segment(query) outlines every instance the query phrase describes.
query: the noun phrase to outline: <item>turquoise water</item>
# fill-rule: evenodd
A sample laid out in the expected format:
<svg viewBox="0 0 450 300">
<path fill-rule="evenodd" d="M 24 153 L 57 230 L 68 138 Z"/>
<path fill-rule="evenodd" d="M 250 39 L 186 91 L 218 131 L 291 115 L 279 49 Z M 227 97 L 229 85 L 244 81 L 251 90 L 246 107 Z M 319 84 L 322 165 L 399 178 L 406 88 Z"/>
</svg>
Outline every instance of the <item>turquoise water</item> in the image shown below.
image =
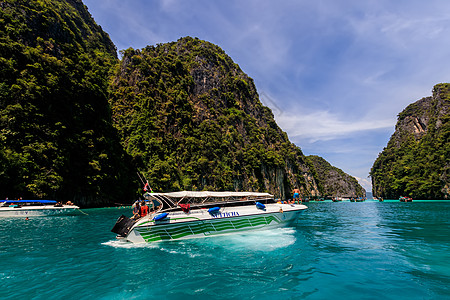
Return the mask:
<svg viewBox="0 0 450 300">
<path fill-rule="evenodd" d="M 358 203 L 340 202 L 336 203 L 308 203 L 309 209 L 302 214 L 296 227 L 259 231 L 243 234 L 143 245 L 123 245 L 116 241 L 110 230 L 121 213 L 129 215 L 131 210 L 114 208 L 83 210 L 90 215 L 21 219 L 0 219 L 0 299 L 149 299 L 154 297 L 164 299 L 450 299 L 450 203 L 436 202 L 390 203 L 368 202 Z"/>
</svg>

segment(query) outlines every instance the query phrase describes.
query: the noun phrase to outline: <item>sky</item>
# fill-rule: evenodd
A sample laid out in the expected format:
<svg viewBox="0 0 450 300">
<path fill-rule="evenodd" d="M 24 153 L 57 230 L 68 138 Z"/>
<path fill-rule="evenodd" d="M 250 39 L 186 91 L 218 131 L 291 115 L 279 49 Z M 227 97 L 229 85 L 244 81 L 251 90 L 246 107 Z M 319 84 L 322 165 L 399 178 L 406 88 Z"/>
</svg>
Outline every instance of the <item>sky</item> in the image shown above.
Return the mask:
<svg viewBox="0 0 450 300">
<path fill-rule="evenodd" d="M 93 18 L 108 34 L 119 50 L 131 47 L 137 49 L 150 45 L 175 41 L 184 36 L 197 37 L 220 46 L 254 81 L 262 103 L 272 109 L 277 123 L 288 134 L 290 141 L 300 147 L 305 155 L 319 155 L 336 167 L 355 177 L 367 191 L 371 190 L 369 172 L 376 158 L 386 145 L 395 128 L 397 116 L 406 106 L 424 97 L 431 96 L 433 85 L 450 81 L 450 0 L 339 0 L 169 0 L 83 0 Z"/>
</svg>

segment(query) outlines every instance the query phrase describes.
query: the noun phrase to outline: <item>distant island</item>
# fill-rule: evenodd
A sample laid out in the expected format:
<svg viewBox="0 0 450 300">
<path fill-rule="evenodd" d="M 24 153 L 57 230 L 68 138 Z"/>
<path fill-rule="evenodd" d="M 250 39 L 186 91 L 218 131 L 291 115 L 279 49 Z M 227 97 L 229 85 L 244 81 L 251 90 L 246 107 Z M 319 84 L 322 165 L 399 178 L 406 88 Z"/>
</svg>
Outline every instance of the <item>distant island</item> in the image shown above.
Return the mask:
<svg viewBox="0 0 450 300">
<path fill-rule="evenodd" d="M 442 83 L 434 86 L 432 96 L 421 99 L 405 108 L 398 116 L 395 132 L 391 137 L 386 147 L 379 155 L 372 167 L 370 174 L 372 178 L 373 192 L 374 196 L 390 199 L 397 199 L 402 196 L 417 199 L 450 199 L 450 83 Z"/>
<path fill-rule="evenodd" d="M 367 196 L 365 191 L 362 186 L 360 186 L 355 178 L 347 174 L 340 169 L 333 166 L 321 157 L 314 155 L 306 156 L 307 161 L 312 165 L 315 172 L 315 178 L 318 178 L 319 185 L 319 189 L 322 195 L 329 198 L 336 197 L 354 198 Z"/>
</svg>

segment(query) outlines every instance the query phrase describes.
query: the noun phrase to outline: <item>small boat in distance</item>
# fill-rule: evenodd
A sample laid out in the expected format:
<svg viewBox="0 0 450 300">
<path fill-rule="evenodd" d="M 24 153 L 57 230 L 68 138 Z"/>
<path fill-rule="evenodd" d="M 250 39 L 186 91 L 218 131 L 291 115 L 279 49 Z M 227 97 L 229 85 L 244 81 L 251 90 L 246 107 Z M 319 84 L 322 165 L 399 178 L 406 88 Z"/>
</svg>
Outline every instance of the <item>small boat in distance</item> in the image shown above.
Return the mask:
<svg viewBox="0 0 450 300">
<path fill-rule="evenodd" d="M 412 198 L 408 197 L 406 197 L 400 196 L 399 201 L 402 202 L 412 202 L 413 200 Z"/>
<path fill-rule="evenodd" d="M 64 215 L 71 214 L 75 212 L 79 207 L 70 203 L 65 205 L 53 200 L 0 200 L 0 217 L 32 217 L 41 216 Z"/>
<path fill-rule="evenodd" d="M 257 229 L 289 226 L 296 222 L 301 212 L 308 208 L 302 204 L 275 202 L 273 195 L 266 193 L 244 192 L 209 192 L 182 191 L 169 193 L 146 193 L 144 196 L 149 214 L 137 219 L 129 218 L 123 215 L 119 218 L 111 231 L 117 234 L 117 239 L 134 243 L 139 243 L 192 238 L 233 233 Z"/>
</svg>

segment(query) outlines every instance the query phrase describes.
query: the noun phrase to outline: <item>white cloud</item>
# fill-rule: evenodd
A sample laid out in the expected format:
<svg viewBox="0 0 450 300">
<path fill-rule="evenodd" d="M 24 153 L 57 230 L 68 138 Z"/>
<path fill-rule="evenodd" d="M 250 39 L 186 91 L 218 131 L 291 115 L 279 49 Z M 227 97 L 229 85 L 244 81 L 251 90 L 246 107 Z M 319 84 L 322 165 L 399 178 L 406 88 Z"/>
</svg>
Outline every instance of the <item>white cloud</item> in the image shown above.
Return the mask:
<svg viewBox="0 0 450 300">
<path fill-rule="evenodd" d="M 288 134 L 290 138 L 306 141 L 310 143 L 313 143 L 317 141 L 325 141 L 329 140 L 340 139 L 344 137 L 353 135 L 358 132 L 382 129 L 391 128 L 395 125 L 395 121 L 388 119 L 369 119 L 365 118 L 360 120 L 351 120 L 351 117 L 343 119 L 328 111 L 316 111 L 308 114 L 296 113 L 291 111 L 291 112 L 279 114 L 276 118 L 277 122 Z"/>
</svg>

